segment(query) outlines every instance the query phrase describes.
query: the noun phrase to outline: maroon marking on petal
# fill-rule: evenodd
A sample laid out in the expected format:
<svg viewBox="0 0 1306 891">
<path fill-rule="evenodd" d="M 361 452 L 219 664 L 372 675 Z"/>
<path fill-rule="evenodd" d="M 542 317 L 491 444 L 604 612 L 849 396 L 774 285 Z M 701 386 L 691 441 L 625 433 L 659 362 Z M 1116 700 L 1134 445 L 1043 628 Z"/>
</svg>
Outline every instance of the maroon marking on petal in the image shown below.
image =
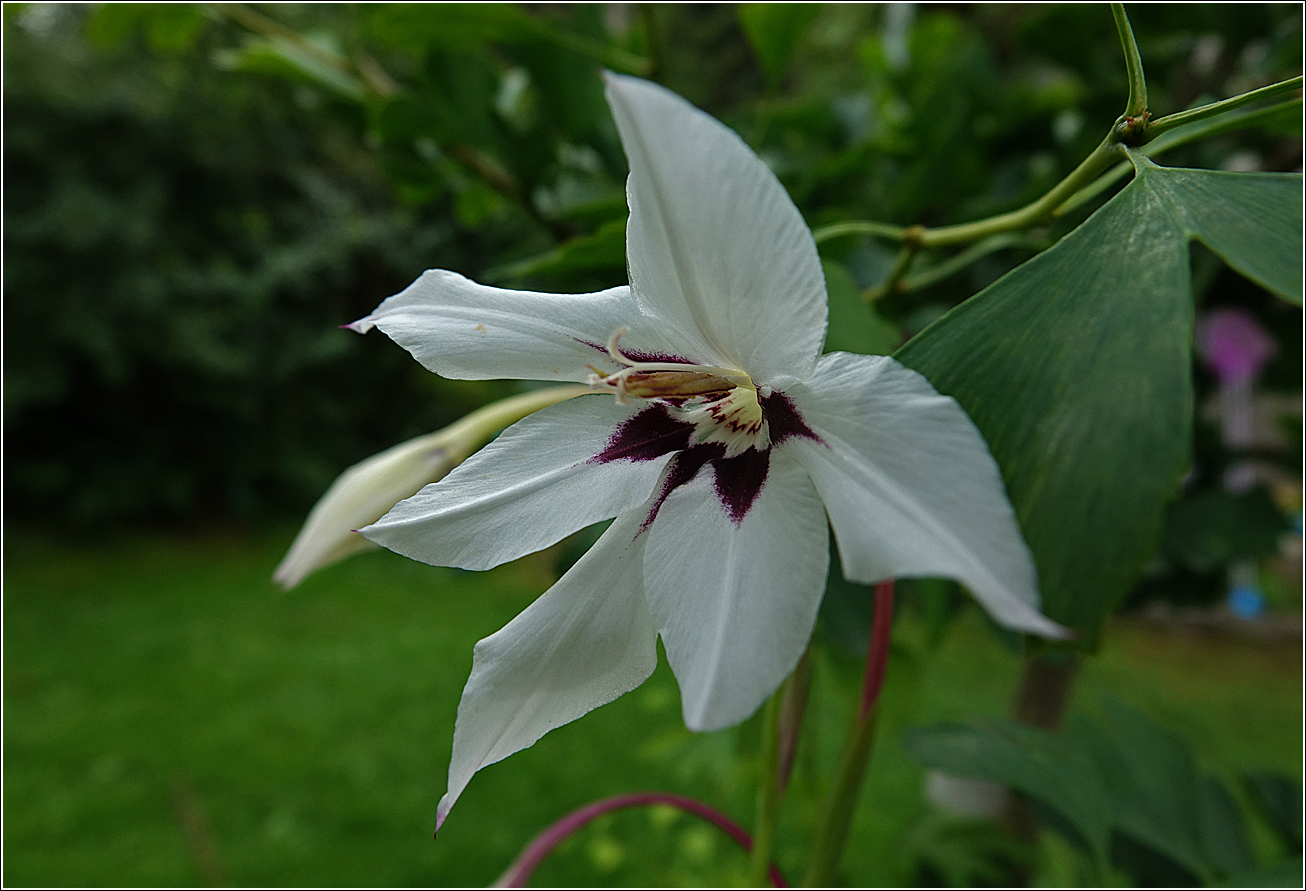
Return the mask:
<svg viewBox="0 0 1306 891">
<path fill-rule="evenodd" d="M 683 450 L 688 447 L 694 425 L 675 419 L 663 405 L 653 405 L 628 418 L 618 426 L 602 451 L 590 459 L 590 463 L 606 463 L 618 460 L 648 461 L 669 453 Z"/>
<path fill-rule="evenodd" d="M 660 362 L 686 364 L 696 364 L 690 359 L 656 351 L 633 350 L 619 347 L 619 352 L 630 361 L 637 362 Z M 594 349 L 611 358 L 606 346 L 578 338 L 572 338 L 578 342 Z"/>
<path fill-rule="evenodd" d="M 777 445 L 794 436 L 801 436 L 820 442 L 824 442 L 805 423 L 793 402 L 782 392 L 773 392 L 772 394 L 759 400 L 768 423 L 771 446 Z"/>
<path fill-rule="evenodd" d="M 730 458 L 721 457 L 712 461 L 715 474 L 715 490 L 718 498 L 733 523 L 738 527 L 742 522 L 760 494 L 768 476 L 770 449 L 761 451 L 751 448 L 738 455 Z"/>
<path fill-rule="evenodd" d="M 647 517 L 639 529 L 640 534 L 651 525 L 667 497 L 677 488 L 690 482 L 707 462 L 724 455 L 724 446 L 718 443 L 696 445 L 685 450 L 672 459 L 663 478 L 661 487 Z"/>
</svg>

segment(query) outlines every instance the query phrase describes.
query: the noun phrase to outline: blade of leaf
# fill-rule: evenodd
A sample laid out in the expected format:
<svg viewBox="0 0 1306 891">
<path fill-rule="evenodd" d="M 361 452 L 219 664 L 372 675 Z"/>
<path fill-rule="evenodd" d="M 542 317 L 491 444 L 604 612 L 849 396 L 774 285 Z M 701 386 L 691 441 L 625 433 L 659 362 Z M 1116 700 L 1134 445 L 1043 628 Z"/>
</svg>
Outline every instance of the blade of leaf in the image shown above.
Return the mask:
<svg viewBox="0 0 1306 891">
<path fill-rule="evenodd" d="M 619 278 L 625 262 L 625 236 L 626 218 L 605 221 L 593 234 L 577 237 L 546 253 L 487 271 L 484 276 L 487 281 L 496 282 L 514 280 L 529 276 L 567 274 L 593 270 L 615 270 Z"/>
<path fill-rule="evenodd" d="M 946 724 L 906 731 L 904 742 L 910 755 L 925 766 L 962 776 L 997 782 L 1012 787 L 1057 812 L 1080 836 L 1070 840 L 1083 844 L 1104 863 L 1110 831 L 1110 814 L 1106 793 L 1097 776 L 1093 762 L 1078 743 L 1058 733 L 997 720 L 976 726 Z"/>
<path fill-rule="evenodd" d="M 1140 177 L 1163 201 L 1187 236 L 1198 239 L 1227 262 L 1231 267 L 1284 299 L 1301 306 L 1303 299 L 1302 261 L 1303 257 L 1302 178 L 1300 174 L 1275 173 L 1244 173 L 1161 167 L 1143 158 L 1138 168 Z"/>
<path fill-rule="evenodd" d="M 769 87 L 775 88 L 781 81 L 789 62 L 801 39 L 819 11 L 819 6 L 815 4 L 777 3 L 751 3 L 738 6 L 738 17 L 742 28 L 760 61 Z"/>
<path fill-rule="evenodd" d="M 1135 841 L 1160 852 L 1194 874 L 1209 880 L 1213 873 L 1211 857 L 1204 844 L 1205 805 L 1203 783 L 1190 746 L 1182 737 L 1158 725 L 1142 713 L 1111 697 L 1103 702 L 1103 720 L 1071 719 L 1070 734 L 1083 742 L 1097 767 L 1109 797 L 1114 826 Z"/>
<path fill-rule="evenodd" d="M 955 397 L 979 427 L 1003 471 L 1007 489 L 1037 564 L 1045 614 L 1080 630 L 1082 646 L 1093 648 L 1104 618 L 1138 576 L 1159 540 L 1164 504 L 1173 497 L 1189 458 L 1192 405 L 1191 361 L 1192 317 L 1186 235 L 1178 229 L 1155 192 L 1136 179 L 1060 242 L 944 316 L 894 354 L 900 361 L 926 375 L 940 391 Z"/>
</svg>

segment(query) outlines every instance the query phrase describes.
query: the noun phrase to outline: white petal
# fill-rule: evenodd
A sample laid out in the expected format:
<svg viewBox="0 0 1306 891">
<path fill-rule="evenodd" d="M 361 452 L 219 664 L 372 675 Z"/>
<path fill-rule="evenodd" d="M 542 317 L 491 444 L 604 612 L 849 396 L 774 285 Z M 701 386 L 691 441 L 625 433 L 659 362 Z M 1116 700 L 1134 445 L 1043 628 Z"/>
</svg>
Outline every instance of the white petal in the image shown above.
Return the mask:
<svg viewBox="0 0 1306 891">
<path fill-rule="evenodd" d="M 679 682 L 685 722 L 693 730 L 713 730 L 746 719 L 793 670 L 809 641 L 824 588 L 829 560 L 826 514 L 807 474 L 792 458 L 774 449 L 763 489 L 738 525 L 720 507 L 710 466 L 666 498 L 647 533 L 645 580 L 651 610 L 658 621 L 669 661 Z"/>
<path fill-rule="evenodd" d="M 643 536 L 635 537 L 644 514 L 638 511 L 619 517 L 592 548 L 557 583 L 505 627 L 476 645 L 472 672 L 458 708 L 448 789 L 437 808 L 437 828 L 476 771 L 532 744 L 549 731 L 563 725 L 639 686 L 656 668 L 656 628 L 646 606 L 641 577 Z"/>
<path fill-rule="evenodd" d="M 359 531 L 367 538 L 408 557 L 436 565 L 483 570 L 539 550 L 580 529 L 641 505 L 649 496 L 669 455 L 647 460 L 591 461 L 604 449 L 619 424 L 641 408 L 618 405 L 610 394 L 598 393 L 546 408 L 518 422 L 440 481 L 395 506 L 380 521 Z"/>
<path fill-rule="evenodd" d="M 631 330 L 622 342 L 623 348 L 669 352 L 672 345 L 659 339 L 666 325 L 643 314 L 626 286 L 590 294 L 564 295 L 509 290 L 480 285 L 456 273 L 444 270 L 429 270 L 405 290 L 385 300 L 373 313 L 348 327 L 363 334 L 375 326 L 401 345 L 428 369 L 446 378 L 555 380 L 585 382 L 592 363 L 611 371 L 605 347 L 614 331 L 623 325 Z"/>
<path fill-rule="evenodd" d="M 827 305 L 824 277 L 810 230 L 785 190 L 764 162 L 730 129 L 666 89 L 641 79 L 607 74 L 607 94 L 631 169 L 627 190 L 631 214 L 626 235 L 631 286 L 640 300 L 677 328 L 678 342 L 701 349 L 700 363 L 729 364 L 767 384 L 788 373 L 804 378 L 811 370 L 825 338 Z"/>
<path fill-rule="evenodd" d="M 926 378 L 889 358 L 836 353 L 823 357 L 812 380 L 787 390 L 807 424 L 823 442 L 795 436 L 782 445 L 796 454 L 818 488 L 838 540 L 845 577 L 867 584 L 892 577 L 935 576 L 956 579 L 968 587 L 997 622 L 1010 628 L 1055 637 L 1066 637 L 1066 630 L 1040 614 L 1035 567 L 1005 491 L 998 468 L 977 428 L 954 399 L 938 393 Z"/>
</svg>

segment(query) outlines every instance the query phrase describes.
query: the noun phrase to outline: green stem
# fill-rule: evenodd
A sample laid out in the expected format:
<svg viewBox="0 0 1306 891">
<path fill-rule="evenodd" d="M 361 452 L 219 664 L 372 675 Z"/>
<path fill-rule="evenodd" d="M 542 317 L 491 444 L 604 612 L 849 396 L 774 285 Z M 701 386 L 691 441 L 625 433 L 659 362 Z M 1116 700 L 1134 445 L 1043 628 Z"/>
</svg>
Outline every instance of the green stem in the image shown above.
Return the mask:
<svg viewBox="0 0 1306 891">
<path fill-rule="evenodd" d="M 761 765 L 762 769 L 757 802 L 757 815 L 753 837 L 753 846 L 750 859 L 749 886 L 760 887 L 766 884 L 773 851 L 776 824 L 781 796 L 779 785 L 779 703 L 783 693 L 783 688 L 768 699 L 764 714 L 764 740 Z"/>
<path fill-rule="evenodd" d="M 863 298 L 868 304 L 900 290 L 900 284 L 920 248 L 909 240 L 900 250 L 890 271 L 883 282 L 879 285 L 869 289 L 863 294 Z"/>
<path fill-rule="evenodd" d="M 1083 204 L 1133 169 L 1128 163 L 1115 164 L 1121 152 L 1119 134 L 1113 133 L 1106 138 L 1075 170 L 1041 198 L 1018 210 L 966 224 L 932 229 L 902 226 L 875 221 L 851 221 L 827 225 L 813 231 L 818 245 L 835 238 L 852 235 L 865 235 L 915 243 L 921 248 L 932 248 L 962 243 L 1033 225 L 1048 217 L 1059 216 Z M 1151 122 L 1144 129 L 1144 138 L 1149 140 L 1183 126 L 1197 123 L 1302 87 L 1304 78 L 1297 77 L 1228 99 L 1164 117 Z M 1195 128 L 1174 141 L 1147 147 L 1146 154 L 1150 157 L 1163 151 L 1228 129 L 1255 125 L 1263 115 L 1267 117 L 1301 101 L 1301 96 L 1242 117 L 1213 123 L 1210 128 Z M 1105 177 L 1100 175 L 1112 167 Z"/>
<path fill-rule="evenodd" d="M 811 686 L 810 647 L 803 655 L 794 671 L 783 687 L 780 702 L 778 720 L 778 763 L 777 776 L 779 792 L 783 796 L 789 784 L 797 751 L 798 742 Z"/>
<path fill-rule="evenodd" d="M 1148 107 L 1147 91 L 1141 58 L 1137 44 L 1122 3 L 1112 3 L 1111 8 L 1126 60 L 1129 84 L 1129 93 L 1125 115 L 1134 118 L 1144 115 Z"/>
<path fill-rule="evenodd" d="M 897 290 L 901 293 L 919 290 L 951 277 L 983 257 L 1000 250 L 1013 247 L 1025 247 L 1040 250 L 1048 246 L 1047 239 L 1036 239 L 1023 234 L 1011 232 L 998 234 L 977 242 L 959 253 L 913 276 L 904 278 L 899 284 Z"/>
<path fill-rule="evenodd" d="M 852 235 L 865 235 L 888 238 L 895 240 L 903 240 L 907 231 L 907 227 L 872 221 L 847 221 L 823 226 L 813 231 L 813 236 L 817 246 L 834 238 Z"/>
<path fill-rule="evenodd" d="M 874 738 L 878 702 L 887 666 L 893 608 L 894 581 L 890 579 L 877 585 L 875 591 L 874 612 L 861 700 L 842 750 L 832 786 L 813 845 L 808 871 L 803 884 L 810 887 L 829 887 L 840 862 L 851 825 Z"/>
<path fill-rule="evenodd" d="M 922 248 L 931 248 L 973 241 L 999 233 L 1028 227 L 1051 215 L 1068 198 L 1095 179 L 1120 158 L 1121 149 L 1114 135 L 1109 135 L 1066 177 L 1040 198 L 1020 209 L 975 222 L 933 229 L 920 230 L 917 241 Z"/>
<path fill-rule="evenodd" d="M 1203 121 L 1191 121 L 1186 127 L 1170 129 L 1161 137 L 1146 144 L 1140 151 L 1149 158 L 1154 158 L 1169 150 L 1210 136 L 1258 125 L 1262 122 L 1295 107 L 1299 116 L 1304 98 L 1298 96 L 1288 100 L 1241 114 L 1233 114 Z M 1117 164 L 1106 173 L 1071 197 L 1053 213 L 1059 217 L 1073 211 L 1094 198 L 1134 170 L 1133 164 L 1127 160 Z"/>
<path fill-rule="evenodd" d="M 842 855 L 860 792 L 874 737 L 876 722 L 874 713 L 854 721 L 839 759 L 834 782 L 818 834 L 812 846 L 810 866 L 802 884 L 808 887 L 830 887 Z"/>
<path fill-rule="evenodd" d="M 1298 89 L 1303 86 L 1303 77 L 1299 76 L 1288 80 L 1263 87 L 1238 96 L 1166 116 L 1151 122 L 1145 127 L 1145 138 L 1150 139 L 1174 128 L 1225 113 L 1239 107 Z"/>
</svg>

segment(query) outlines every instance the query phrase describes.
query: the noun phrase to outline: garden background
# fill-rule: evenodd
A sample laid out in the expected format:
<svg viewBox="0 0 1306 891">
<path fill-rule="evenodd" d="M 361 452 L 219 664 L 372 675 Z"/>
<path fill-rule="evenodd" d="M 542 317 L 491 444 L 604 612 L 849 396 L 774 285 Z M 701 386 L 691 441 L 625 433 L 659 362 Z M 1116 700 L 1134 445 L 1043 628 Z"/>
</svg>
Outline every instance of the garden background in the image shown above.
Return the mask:
<svg viewBox="0 0 1306 891">
<path fill-rule="evenodd" d="M 731 125 L 773 166 L 813 228 L 854 218 L 940 226 L 1023 206 L 1075 168 L 1119 113 L 1128 89 L 1111 13 L 1103 6 L 155 5 L 4 5 L 4 882 L 9 885 L 457 885 L 490 883 L 539 829 L 597 796 L 655 788 L 697 796 L 748 824 L 753 814 L 761 733 L 757 719 L 718 734 L 689 734 L 665 663 L 650 683 L 479 775 L 436 842 L 430 837 L 473 643 L 504 625 L 576 558 L 577 541 L 481 575 L 424 566 L 381 551 L 361 555 L 282 593 L 269 578 L 312 502 L 349 464 L 515 391 L 510 384 L 441 381 L 384 338 L 339 330 L 432 266 L 503 286 L 577 292 L 624 283 L 624 159 L 601 92 L 604 67 L 651 76 Z M 1256 385 L 1256 442 L 1237 452 L 1221 440 L 1217 376 L 1197 360 L 1194 461 L 1155 551 L 1075 681 L 1069 712 L 1139 724 L 1187 747 L 1201 776 L 1216 777 L 1233 798 L 1210 871 L 1116 831 L 1109 873 L 1094 873 L 1065 831 L 1026 833 L 942 805 L 912 728 L 1010 713 L 1021 668 L 1019 651 L 949 584 L 903 586 L 878 738 L 843 871 L 852 884 L 1141 883 L 1301 875 L 1301 314 L 1192 246 L 1197 311 L 1237 307 L 1271 335 L 1275 348 Z M 1130 6 L 1154 109 L 1180 110 L 1301 73 L 1300 5 Z M 1109 196 L 1108 191 L 1067 216 L 1000 241 L 956 268 L 923 266 L 906 289 L 865 302 L 894 266 L 894 246 L 864 235 L 822 241 L 832 305 L 828 348 L 889 353 L 955 305 L 1055 241 Z M 542 885 L 740 883 L 747 860 L 724 836 L 678 812 L 660 808 L 608 816 L 570 839 L 535 875 Z M 858 682 L 870 601 L 832 581 L 807 729 L 776 845 L 779 866 L 797 874 Z M 1166 153 L 1167 166 L 1276 171 L 1301 170 L 1301 103 Z M 1266 610 L 1241 619 L 1225 607 L 1229 566 L 1253 564 Z M 1251 458 L 1258 484 L 1243 494 L 1224 491 L 1227 469 Z"/>
</svg>

